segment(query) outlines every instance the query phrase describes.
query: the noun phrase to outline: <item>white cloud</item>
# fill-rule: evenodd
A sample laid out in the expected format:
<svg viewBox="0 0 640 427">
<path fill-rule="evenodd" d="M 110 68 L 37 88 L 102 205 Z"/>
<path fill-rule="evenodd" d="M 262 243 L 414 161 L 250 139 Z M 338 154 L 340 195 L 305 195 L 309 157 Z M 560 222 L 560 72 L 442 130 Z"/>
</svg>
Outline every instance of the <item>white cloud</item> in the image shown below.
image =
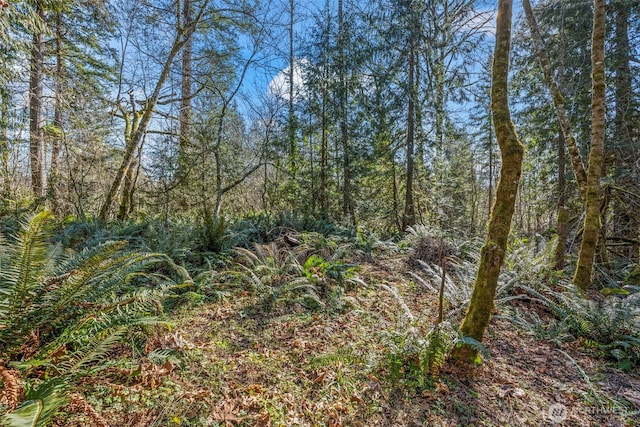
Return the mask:
<svg viewBox="0 0 640 427">
<path fill-rule="evenodd" d="M 466 22 L 464 23 L 463 28 L 469 31 L 480 33 L 484 33 L 492 35 L 495 35 L 496 28 L 495 17 L 495 11 L 486 9 L 487 10 L 480 10 Z"/>
<path fill-rule="evenodd" d="M 291 73 L 290 71 L 291 67 L 288 66 L 277 73 L 270 82 L 267 89 L 269 96 L 285 101 L 289 101 L 290 95 L 289 81 Z M 308 64 L 308 59 L 296 59 L 293 64 L 293 79 L 294 101 L 296 101 L 304 98 L 307 92 L 305 85 L 305 73 L 304 69 Z"/>
</svg>

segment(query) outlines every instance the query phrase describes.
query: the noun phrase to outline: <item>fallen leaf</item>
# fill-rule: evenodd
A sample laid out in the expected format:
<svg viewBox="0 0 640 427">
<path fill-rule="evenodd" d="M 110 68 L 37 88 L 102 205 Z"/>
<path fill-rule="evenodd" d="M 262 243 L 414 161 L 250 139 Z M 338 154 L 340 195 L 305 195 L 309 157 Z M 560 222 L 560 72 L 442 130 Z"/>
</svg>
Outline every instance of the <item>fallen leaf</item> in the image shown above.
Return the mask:
<svg viewBox="0 0 640 427">
<path fill-rule="evenodd" d="M 317 376 L 312 382 L 313 384 L 317 384 L 324 381 L 330 371 L 327 370 Z"/>
<path fill-rule="evenodd" d="M 268 412 L 264 412 L 260 414 L 256 420 L 256 422 L 255 426 L 258 427 L 270 427 L 271 425 L 270 415 Z"/>
<path fill-rule="evenodd" d="M 235 416 L 236 408 L 236 404 L 231 401 L 227 401 L 222 403 L 223 404 L 213 410 L 210 417 L 215 421 L 221 421 L 225 423 L 225 425 L 232 425 L 232 423 L 240 423 L 243 419 Z"/>
</svg>

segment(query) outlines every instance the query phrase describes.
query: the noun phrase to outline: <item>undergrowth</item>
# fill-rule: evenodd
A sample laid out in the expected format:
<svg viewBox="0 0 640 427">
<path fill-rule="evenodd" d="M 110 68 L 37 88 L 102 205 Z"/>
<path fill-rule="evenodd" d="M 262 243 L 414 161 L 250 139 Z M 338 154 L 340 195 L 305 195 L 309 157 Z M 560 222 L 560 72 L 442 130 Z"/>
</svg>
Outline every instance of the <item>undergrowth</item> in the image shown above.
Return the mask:
<svg viewBox="0 0 640 427">
<path fill-rule="evenodd" d="M 338 259 L 326 259 L 305 245 L 290 247 L 278 242 L 273 242 L 265 245 L 255 244 L 253 250 L 240 247 L 235 249 L 237 261 L 228 273 L 237 278 L 253 292 L 262 298 L 264 309 L 269 310 L 277 303 L 296 304 L 309 309 L 317 309 L 325 306 L 328 301 L 335 303 L 344 290 L 354 286 L 367 286 L 356 276 L 357 266 Z"/>
<path fill-rule="evenodd" d="M 0 421 L 7 425 L 46 425 L 58 407 L 66 402 L 66 392 L 72 383 L 83 376 L 92 375 L 108 365 L 109 354 L 117 346 L 126 345 L 139 354 L 143 351 L 148 328 L 163 323 L 163 303 L 180 288 L 192 286 L 188 273 L 162 254 L 128 250 L 126 242 L 108 241 L 76 253 L 51 243 L 53 218 L 49 212 L 42 212 L 23 225 L 15 239 L 1 238 L 0 243 L 0 347 L 2 358 L 0 365 L 4 386 L 4 407 L 0 406 Z M 153 270 L 160 266 L 172 266 L 173 278 Z"/>
</svg>

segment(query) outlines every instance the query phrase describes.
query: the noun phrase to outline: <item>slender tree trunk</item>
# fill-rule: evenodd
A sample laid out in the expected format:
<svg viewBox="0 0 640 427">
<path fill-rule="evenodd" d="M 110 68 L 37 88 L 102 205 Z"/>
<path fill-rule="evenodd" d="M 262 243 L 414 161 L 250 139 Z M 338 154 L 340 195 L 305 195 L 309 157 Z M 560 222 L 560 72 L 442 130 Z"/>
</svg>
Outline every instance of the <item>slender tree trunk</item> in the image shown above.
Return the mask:
<svg viewBox="0 0 640 427">
<path fill-rule="evenodd" d="M 479 342 L 482 341 L 493 310 L 498 278 L 504 260 L 522 169 L 524 149 L 518 138 L 511 120 L 508 102 L 508 74 L 511 36 L 512 0 L 499 0 L 496 28 L 496 40 L 492 74 L 491 107 L 496 135 L 502 158 L 499 182 L 496 191 L 496 196 L 488 226 L 487 240 L 482 249 L 480 263 L 468 309 L 460 328 L 462 334 Z M 456 348 L 453 355 L 455 359 L 466 362 L 474 362 L 477 357 L 477 350 L 468 344 Z"/>
<path fill-rule="evenodd" d="M 542 68 L 545 82 L 551 93 L 553 101 L 556 111 L 570 156 L 576 178 L 581 195 L 584 201 L 586 195 L 587 179 L 587 174 L 585 170 L 571 125 L 565 109 L 565 100 L 560 90 L 553 77 L 550 63 L 543 44 L 542 37 L 539 31 L 529 0 L 523 0 L 523 6 L 529 27 L 531 31 L 531 36 L 537 51 L 538 58 Z"/>
<path fill-rule="evenodd" d="M 322 49 L 323 53 L 322 64 L 321 89 L 321 97 L 320 101 L 321 105 L 321 131 L 320 154 L 320 170 L 319 172 L 320 178 L 318 199 L 320 208 L 320 214 L 321 218 L 326 219 L 329 217 L 328 172 L 329 141 L 327 104 L 328 100 L 329 62 L 328 54 L 329 48 L 330 23 L 329 2 L 325 1 L 325 11 L 327 18 L 323 36 L 323 44 Z"/>
<path fill-rule="evenodd" d="M 560 270 L 564 269 L 565 261 L 566 246 L 568 235 L 568 229 L 569 211 L 566 205 L 566 181 L 565 168 L 566 164 L 564 134 L 560 131 L 557 144 L 558 168 L 558 178 L 557 191 L 558 195 L 557 206 L 557 228 L 556 233 L 558 238 L 555 250 L 555 269 Z"/>
<path fill-rule="evenodd" d="M 185 43 L 182 51 L 181 70 L 181 93 L 179 117 L 180 130 L 179 137 L 179 155 L 176 175 L 176 179 L 180 181 L 186 178 L 188 167 L 188 161 L 191 137 L 192 111 L 191 105 L 192 89 L 192 67 L 193 45 L 193 38 L 189 37 Z M 192 19 L 192 0 L 184 0 L 182 18 L 184 27 L 191 25 Z"/>
<path fill-rule="evenodd" d="M 585 294 L 590 283 L 601 226 L 601 217 L 600 212 L 602 197 L 600 181 L 604 159 L 605 121 L 605 78 L 604 49 L 606 25 L 606 13 L 605 0 L 594 0 L 594 14 L 591 57 L 592 65 L 592 100 L 591 104 L 592 120 L 591 142 L 585 199 L 585 215 L 582 240 L 576 269 L 573 281 L 574 285 Z"/>
<path fill-rule="evenodd" d="M 407 128 L 406 155 L 406 182 L 405 205 L 402 223 L 403 230 L 415 224 L 415 213 L 413 184 L 414 162 L 414 140 L 415 118 L 415 86 L 414 82 L 415 60 L 415 48 L 413 39 L 410 39 L 410 46 L 408 68 L 408 89 Z"/>
<path fill-rule="evenodd" d="M 351 150 L 349 142 L 348 128 L 347 107 L 348 89 L 346 81 L 345 40 L 345 34 L 343 12 L 343 0 L 338 0 L 338 35 L 339 87 L 339 116 L 340 138 L 343 155 L 343 215 L 349 218 L 352 225 L 356 225 L 355 209 L 352 192 Z"/>
<path fill-rule="evenodd" d="M 288 107 L 288 132 L 289 154 L 289 171 L 292 184 L 294 189 L 294 194 L 297 187 L 297 174 L 298 148 L 296 138 L 297 125 L 294 107 L 295 87 L 294 83 L 295 76 L 294 35 L 295 0 L 289 0 L 290 11 L 289 30 L 289 65 L 288 88 L 289 92 Z"/>
<path fill-rule="evenodd" d="M 634 119 L 632 105 L 632 98 L 633 92 L 630 65 L 629 20 L 629 5 L 622 2 L 613 2 L 612 6 L 616 11 L 615 26 L 615 92 L 614 140 L 617 145 L 616 150 L 615 163 L 616 179 L 620 186 L 637 185 L 638 174 L 636 164 L 638 160 L 633 148 L 632 131 Z M 614 234 L 621 237 L 628 236 L 636 240 L 639 235 L 638 223 L 631 216 L 633 201 L 626 192 L 618 195 L 618 200 L 614 208 Z M 640 245 L 634 243 L 625 254 L 632 259 L 638 259 Z"/>
<path fill-rule="evenodd" d="M 53 124 L 54 126 L 54 134 L 52 135 L 51 152 L 51 160 L 49 174 L 50 178 L 48 191 L 51 205 L 54 213 L 58 212 L 59 206 L 58 202 L 59 166 L 60 148 L 61 142 L 64 137 L 63 126 L 63 107 L 62 103 L 64 88 L 64 74 L 65 69 L 64 65 L 63 44 L 63 31 L 62 12 L 56 12 L 56 35 L 55 39 L 56 53 L 55 99 Z"/>
<path fill-rule="evenodd" d="M 402 223 L 399 218 L 400 214 L 399 202 L 398 189 L 396 168 L 396 164 L 393 151 L 389 146 L 389 159 L 391 166 L 392 189 L 394 221 L 397 228 L 400 233 L 404 231 Z"/>
<path fill-rule="evenodd" d="M 46 188 L 45 153 L 45 145 L 42 125 L 43 119 L 43 88 L 45 37 L 43 28 L 45 25 L 45 13 L 43 7 L 40 2 L 36 2 L 36 12 L 38 19 L 38 24 L 34 34 L 31 50 L 31 56 L 29 96 L 30 100 L 29 104 L 30 118 L 30 151 L 31 173 L 32 189 L 35 196 L 41 198 L 45 196 Z"/>
<path fill-rule="evenodd" d="M 489 123 L 489 136 L 488 140 L 489 146 L 489 181 L 488 192 L 487 215 L 489 218 L 490 214 L 491 208 L 493 201 L 494 183 L 493 179 L 495 166 L 494 164 L 493 137 L 493 127 L 491 123 Z M 491 121 L 491 118 L 488 119 Z"/>
<path fill-rule="evenodd" d="M 425 145 L 425 134 L 423 126 L 423 110 L 422 106 L 424 105 L 419 96 L 421 84 L 421 67 L 418 65 L 415 69 L 416 95 L 415 115 L 416 119 L 415 139 L 416 139 L 415 147 L 417 162 L 417 167 L 419 171 L 418 176 L 419 181 L 424 175 L 426 183 L 426 167 L 425 160 L 426 156 Z M 421 57 L 417 54 L 417 61 Z"/>
<path fill-rule="evenodd" d="M 328 96 L 327 91 L 327 86 L 328 74 L 327 65 L 326 62 L 323 66 L 322 96 L 321 103 L 321 131 L 320 174 L 320 182 L 319 197 L 321 216 L 322 218 L 327 219 L 329 210 L 328 203 L 328 181 L 327 177 L 328 159 L 328 122 L 326 105 Z"/>
<path fill-rule="evenodd" d="M 134 193 L 134 188 L 135 172 L 138 161 L 139 160 L 134 158 L 133 162 L 130 168 L 127 171 L 123 183 L 122 198 L 121 196 L 118 212 L 117 218 L 122 221 L 127 219 L 132 209 Z"/>
<path fill-rule="evenodd" d="M 9 120 L 9 94 L 2 88 L 0 88 L 0 157 L 0 175 L 2 178 L 2 197 L 6 198 L 10 198 L 11 190 L 9 168 L 9 138 L 8 134 Z"/>
</svg>

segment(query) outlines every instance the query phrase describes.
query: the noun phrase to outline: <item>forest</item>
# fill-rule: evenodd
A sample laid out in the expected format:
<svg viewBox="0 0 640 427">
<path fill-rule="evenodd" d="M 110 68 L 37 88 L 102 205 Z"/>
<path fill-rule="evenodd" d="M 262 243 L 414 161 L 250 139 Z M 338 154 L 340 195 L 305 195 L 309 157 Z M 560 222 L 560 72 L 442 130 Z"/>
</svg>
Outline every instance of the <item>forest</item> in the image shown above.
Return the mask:
<svg viewBox="0 0 640 427">
<path fill-rule="evenodd" d="M 0 0 L 0 426 L 275 426 L 640 426 L 640 1 L 629 0 Z"/>
</svg>

